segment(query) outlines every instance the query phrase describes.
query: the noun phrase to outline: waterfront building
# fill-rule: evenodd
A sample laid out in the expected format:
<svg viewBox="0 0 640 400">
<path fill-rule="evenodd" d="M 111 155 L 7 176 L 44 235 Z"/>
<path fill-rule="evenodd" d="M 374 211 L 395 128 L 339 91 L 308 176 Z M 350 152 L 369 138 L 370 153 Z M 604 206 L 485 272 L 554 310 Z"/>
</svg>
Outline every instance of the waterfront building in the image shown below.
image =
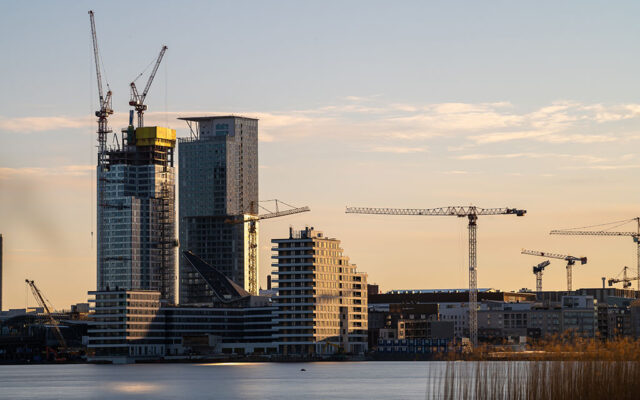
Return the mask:
<svg viewBox="0 0 640 400">
<path fill-rule="evenodd" d="M 288 238 L 273 239 L 273 263 L 277 295 L 273 299 L 278 308 L 278 343 L 280 354 L 324 355 L 342 351 L 349 353 L 362 353 L 367 351 L 368 308 L 367 303 L 367 275 L 356 268 L 343 253 L 339 240 L 326 237 L 320 231 L 308 227 L 300 231 L 290 230 Z"/>
<path fill-rule="evenodd" d="M 189 124 L 191 137 L 179 139 L 178 147 L 179 173 L 179 238 L 181 253 L 189 251 L 200 257 L 250 293 L 258 295 L 258 260 L 257 247 L 251 248 L 251 242 L 257 243 L 257 230 L 254 234 L 253 241 L 249 241 L 250 223 L 231 223 L 258 214 L 258 119 L 230 116 L 181 118 Z M 205 281 L 183 257 L 179 258 L 180 304 L 203 304 L 211 299 Z"/>
<path fill-rule="evenodd" d="M 276 337 L 277 333 L 276 310 L 268 297 L 252 295 L 194 254 L 186 251 L 184 258 L 200 275 L 207 286 L 211 297 L 206 306 L 190 305 L 171 305 L 161 300 L 160 291 L 111 290 L 89 292 L 94 297 L 89 301 L 94 303 L 94 312 L 88 333 L 89 337 L 88 350 L 90 361 L 128 362 L 141 360 L 201 357 L 223 354 L 273 354 L 277 352 Z"/>
<path fill-rule="evenodd" d="M 138 290 L 155 290 L 160 291 L 162 299 L 171 303 L 175 303 L 175 190 L 173 157 L 176 138 L 175 130 L 162 127 L 144 127 L 134 128 L 130 125 L 123 133 L 121 145 L 100 155 L 97 169 L 98 189 L 97 220 L 97 287 L 99 291 L 115 289 Z"/>
</svg>

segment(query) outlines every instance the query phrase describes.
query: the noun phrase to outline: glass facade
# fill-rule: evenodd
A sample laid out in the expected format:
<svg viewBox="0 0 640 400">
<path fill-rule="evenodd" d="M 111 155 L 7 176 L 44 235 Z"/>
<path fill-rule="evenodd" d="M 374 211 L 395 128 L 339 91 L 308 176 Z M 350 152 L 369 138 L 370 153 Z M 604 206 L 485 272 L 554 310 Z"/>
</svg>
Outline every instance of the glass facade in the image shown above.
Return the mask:
<svg viewBox="0 0 640 400">
<path fill-rule="evenodd" d="M 189 251 L 201 258 L 239 285 L 248 290 L 248 270 L 252 264 L 257 271 L 257 260 L 249 261 L 247 224 L 229 222 L 248 214 L 257 214 L 258 202 L 258 120 L 247 118 L 231 116 L 217 117 L 186 118 L 188 123 L 195 123 L 197 137 L 178 140 L 179 170 L 179 192 L 180 252 Z M 196 271 L 180 256 L 179 268 L 180 304 L 200 304 L 209 302 L 211 298 L 209 289 Z"/>
</svg>

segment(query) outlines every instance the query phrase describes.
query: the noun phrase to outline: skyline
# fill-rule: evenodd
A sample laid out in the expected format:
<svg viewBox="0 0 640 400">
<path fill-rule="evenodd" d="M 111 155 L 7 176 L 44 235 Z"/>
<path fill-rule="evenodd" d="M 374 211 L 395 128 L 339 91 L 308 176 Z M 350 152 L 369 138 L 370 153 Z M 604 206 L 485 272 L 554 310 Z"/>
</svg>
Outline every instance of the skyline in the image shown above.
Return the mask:
<svg viewBox="0 0 640 400">
<path fill-rule="evenodd" d="M 163 43 L 170 47 L 148 98 L 147 123 L 169 125 L 183 138 L 189 131 L 176 117 L 231 113 L 260 119 L 260 199 L 278 198 L 297 206 L 310 205 L 312 213 L 262 223 L 260 238 L 261 286 L 265 286 L 271 239 L 285 237 L 289 227 L 313 226 L 342 241 L 347 257 L 384 289 L 467 288 L 466 222 L 447 219 L 344 215 L 344 206 L 423 208 L 471 204 L 481 207 L 516 207 L 528 210 L 527 217 L 516 220 L 484 217 L 479 223 L 479 286 L 513 290 L 536 287 L 531 268 L 541 260 L 519 256 L 522 247 L 589 257 L 589 263 L 574 270 L 574 287 L 600 287 L 600 276 L 613 277 L 626 265 L 635 270 L 635 247 L 629 238 L 549 237 L 550 229 L 583 226 L 637 217 L 638 191 L 633 178 L 640 164 L 631 147 L 640 140 L 637 124 L 640 111 L 635 74 L 640 61 L 633 53 L 635 3 L 612 10 L 603 3 L 568 7 L 544 3 L 539 7 L 501 3 L 500 10 L 468 3 L 462 10 L 452 6 L 411 3 L 389 10 L 381 3 L 324 7 L 284 2 L 268 6 L 257 3 L 190 3 L 185 7 L 116 4 L 112 9 L 101 9 L 93 3 L 60 7 L 42 2 L 37 12 L 17 3 L 2 4 L 2 33 L 21 39 L 0 44 L 3 53 L 14 55 L 15 64 L 0 67 L 6 80 L 0 104 L 0 228 L 5 244 L 4 308 L 23 307 L 23 279 L 35 279 L 58 309 L 86 299 L 86 292 L 95 288 L 95 244 L 91 248 L 91 231 L 95 232 L 95 127 L 96 91 L 92 67 L 87 9 L 94 8 L 103 60 L 114 94 L 113 130 L 126 127 L 128 82 L 152 60 Z M 140 38 L 115 27 L 115 20 L 127 27 L 144 8 L 152 22 L 172 18 L 165 31 L 148 30 Z M 544 289 L 564 289 L 564 263 L 553 261 L 543 277 Z M 249 22 L 240 29 L 224 18 L 206 26 L 204 15 L 216 14 L 240 13 Z M 48 31 L 44 22 L 55 17 L 60 29 Z M 211 56 L 195 53 L 208 44 L 213 39 Z M 449 23 L 457 29 L 447 35 L 438 30 Z M 215 55 L 231 53 L 227 64 Z M 323 17 L 333 17 L 329 30 Z M 517 38 L 509 36 L 517 26 Z"/>
</svg>

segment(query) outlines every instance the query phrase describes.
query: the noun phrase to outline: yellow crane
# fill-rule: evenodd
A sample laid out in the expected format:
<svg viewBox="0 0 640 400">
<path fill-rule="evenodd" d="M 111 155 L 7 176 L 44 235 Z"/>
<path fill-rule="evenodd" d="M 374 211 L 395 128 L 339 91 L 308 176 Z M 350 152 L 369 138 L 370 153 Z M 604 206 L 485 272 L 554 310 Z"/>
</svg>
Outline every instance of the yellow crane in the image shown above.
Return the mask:
<svg viewBox="0 0 640 400">
<path fill-rule="evenodd" d="M 42 294 L 35 284 L 34 280 L 25 279 L 25 281 L 30 288 L 36 300 L 40 306 L 44 309 L 45 313 L 49 320 L 53 328 L 54 335 L 55 335 L 59 343 L 60 348 L 64 351 L 68 350 L 67 349 L 67 344 L 60 330 L 58 321 L 54 318 L 51 311 L 54 308 L 49 306 L 48 302 L 47 302 Z"/>
<path fill-rule="evenodd" d="M 468 219 L 469 243 L 469 333 L 471 344 L 477 346 L 477 240 L 476 236 L 477 230 L 477 220 L 478 216 L 487 215 L 510 215 L 523 216 L 526 214 L 526 210 L 512 208 L 481 208 L 474 206 L 451 206 L 446 207 L 427 209 L 406 209 L 386 208 L 346 207 L 346 213 L 365 214 L 392 215 L 421 216 L 453 216 Z"/>
<path fill-rule="evenodd" d="M 259 208 L 263 209 L 267 213 L 256 215 L 246 214 L 231 218 L 224 222 L 234 224 L 239 224 L 248 223 L 248 261 L 249 265 L 248 282 L 248 292 L 254 295 L 258 295 L 258 269 L 257 250 L 258 246 L 257 239 L 257 225 L 260 220 L 276 218 L 310 211 L 309 206 L 299 207 L 295 207 L 276 199 L 272 200 L 266 200 L 261 202 L 275 202 L 275 211 L 259 205 Z M 284 205 L 289 208 L 280 210 L 280 204 Z M 255 209 L 253 203 L 251 209 Z"/>
</svg>

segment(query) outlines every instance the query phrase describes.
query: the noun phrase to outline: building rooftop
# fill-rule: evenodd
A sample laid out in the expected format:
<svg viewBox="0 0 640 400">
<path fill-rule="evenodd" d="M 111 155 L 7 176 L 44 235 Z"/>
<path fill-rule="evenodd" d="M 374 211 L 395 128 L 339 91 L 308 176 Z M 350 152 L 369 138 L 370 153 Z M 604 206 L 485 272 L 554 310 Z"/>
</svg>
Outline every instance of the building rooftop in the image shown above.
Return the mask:
<svg viewBox="0 0 640 400">
<path fill-rule="evenodd" d="M 259 120 L 256 118 L 252 118 L 243 116 L 235 115 L 221 115 L 219 116 L 211 116 L 189 117 L 181 117 L 177 118 L 178 120 L 191 121 L 197 122 L 202 121 L 218 119 L 239 118 L 254 120 Z"/>
</svg>

